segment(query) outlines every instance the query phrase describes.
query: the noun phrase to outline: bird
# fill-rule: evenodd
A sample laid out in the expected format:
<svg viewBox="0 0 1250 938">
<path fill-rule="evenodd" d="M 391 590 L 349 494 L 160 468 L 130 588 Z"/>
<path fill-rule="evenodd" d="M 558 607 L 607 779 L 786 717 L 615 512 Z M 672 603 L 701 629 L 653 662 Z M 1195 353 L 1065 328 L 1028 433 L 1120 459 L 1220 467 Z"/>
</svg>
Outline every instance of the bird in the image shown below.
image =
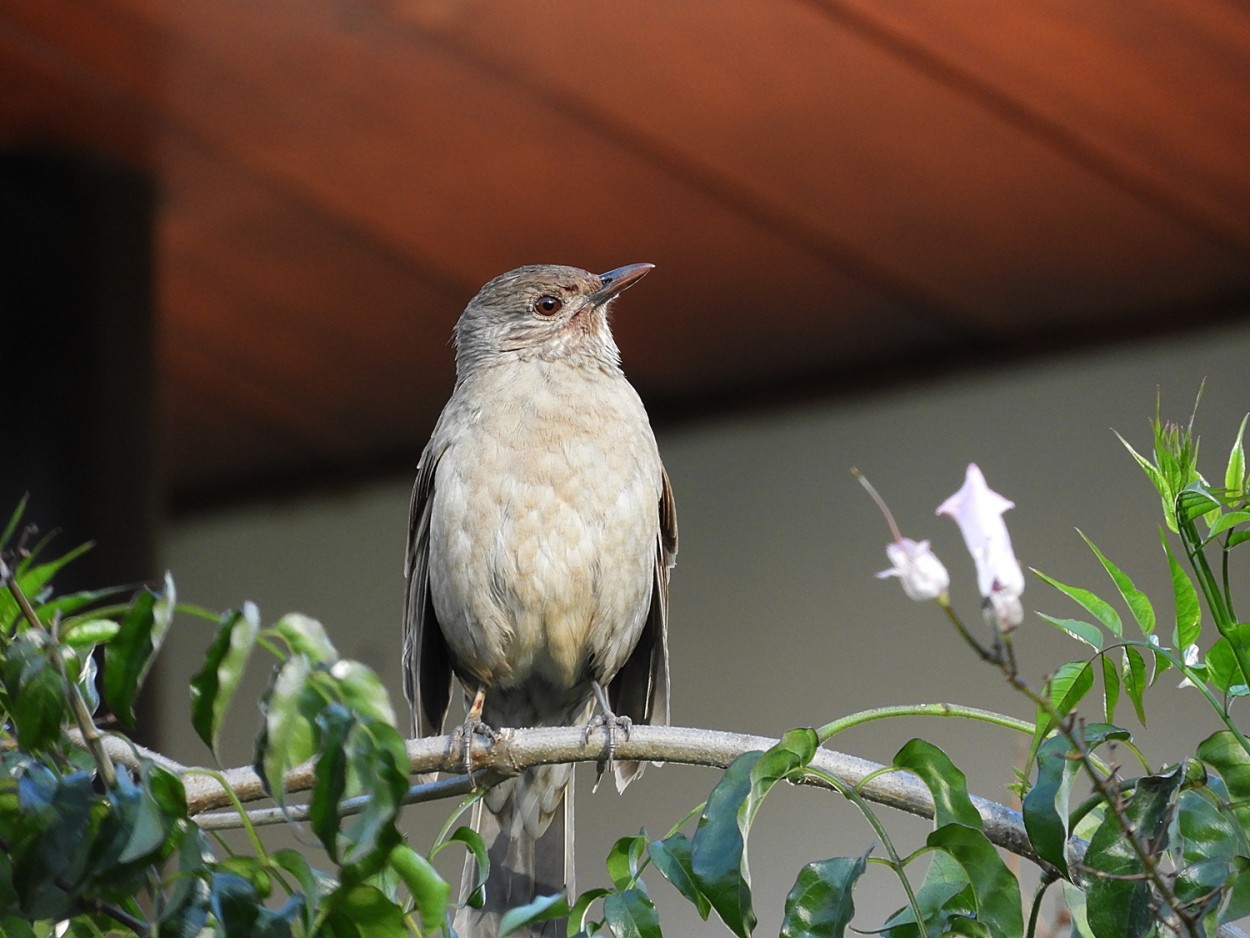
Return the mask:
<svg viewBox="0 0 1250 938">
<path fill-rule="evenodd" d="M 612 760 L 616 733 L 636 724 L 669 724 L 668 595 L 679 540 L 673 494 L 643 402 L 624 374 L 607 315 L 612 302 L 653 268 L 653 264 L 631 264 L 601 274 L 563 265 L 525 265 L 488 281 L 462 311 L 454 332 L 456 378 L 452 392 L 420 457 L 411 501 L 406 563 L 403 663 L 405 694 L 412 707 L 414 736 L 441 735 L 456 677 L 467 705 L 463 740 L 466 763 L 473 733 L 520 727 L 584 725 L 588 734 L 602 724 L 619 790 L 642 773 L 641 762 Z M 453 924 L 460 938 L 497 935 L 503 912 L 549 894 L 573 895 L 573 765 L 531 767 L 487 790 L 474 808 L 474 826 L 488 847 L 489 869 L 481 908 L 461 907 Z M 471 856 L 464 869 L 462 897 L 474 890 L 479 873 Z M 530 936 L 564 934 L 562 922 L 534 923 Z"/>
</svg>

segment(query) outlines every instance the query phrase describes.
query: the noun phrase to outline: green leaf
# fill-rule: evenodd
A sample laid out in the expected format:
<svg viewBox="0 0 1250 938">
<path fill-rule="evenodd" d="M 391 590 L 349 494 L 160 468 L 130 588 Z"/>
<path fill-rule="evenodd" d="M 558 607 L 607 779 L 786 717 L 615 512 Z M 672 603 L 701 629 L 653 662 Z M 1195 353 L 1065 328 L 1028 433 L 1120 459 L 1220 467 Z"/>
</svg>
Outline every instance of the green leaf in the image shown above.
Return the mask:
<svg viewBox="0 0 1250 938">
<path fill-rule="evenodd" d="M 1091 549 L 1112 579 L 1143 634 L 1147 636 L 1154 631 L 1156 619 L 1154 609 L 1147 596 L 1137 588 L 1129 577 L 1106 557 L 1096 545 L 1078 529 L 1078 533 Z"/>
<path fill-rule="evenodd" d="M 340 660 L 329 670 L 335 681 L 343 702 L 357 714 L 368 717 L 394 727 L 396 723 L 396 716 L 385 687 L 374 671 L 358 661 Z"/>
<path fill-rule="evenodd" d="M 1203 540 L 1204 544 L 1230 529 L 1250 521 L 1250 510 L 1239 510 L 1222 513 L 1218 519 L 1210 528 L 1207 535 Z"/>
<path fill-rule="evenodd" d="M 24 513 L 29 500 L 29 493 L 25 493 L 18 502 L 14 510 L 0 535 L 0 549 L 5 549 L 20 523 L 22 517 Z"/>
<path fill-rule="evenodd" d="M 1069 836 L 1069 797 L 1074 777 L 1079 767 L 1072 744 L 1064 737 L 1056 735 L 1046 740 L 1037 751 L 1037 778 L 1022 802 L 1023 821 L 1030 841 L 1040 857 L 1060 871 L 1066 877 L 1071 876 L 1067 861 L 1067 847 Z M 1082 737 L 1085 747 L 1092 749 L 1111 739 L 1124 741 L 1130 738 L 1128 731 L 1106 724 L 1093 724 L 1085 727 Z"/>
<path fill-rule="evenodd" d="M 694 878 L 691 865 L 691 841 L 684 833 L 676 832 L 663 840 L 651 842 L 648 846 L 648 851 L 655 866 L 668 881 L 690 902 L 694 905 L 702 919 L 706 921 L 712 908 L 707 898 L 699 889 Z"/>
<path fill-rule="evenodd" d="M 1096 626 L 1081 620 L 1056 618 L 1039 612 L 1039 616 L 1063 632 L 1099 651 L 1103 649 L 1103 638 L 1102 633 Z"/>
<path fill-rule="evenodd" d="M 976 918 L 987 927 L 994 938 L 1016 938 L 1023 933 L 1023 922 L 1019 884 L 996 850 L 983 833 L 960 824 L 949 824 L 934 831 L 928 836 L 927 845 L 948 852 L 966 871 L 976 902 Z"/>
<path fill-rule="evenodd" d="M 698 823 L 691 850 L 691 869 L 697 886 L 728 927 L 741 938 L 749 938 L 757 920 L 751 904 L 750 873 L 747 865 L 745 833 L 739 822 L 740 810 L 751 792 L 751 771 L 764 755 L 762 751 L 750 751 L 735 759 L 711 793 Z"/>
<path fill-rule="evenodd" d="M 1150 481 L 1160 495 L 1164 517 L 1170 530 L 1176 532 L 1175 512 L 1171 489 L 1166 481 L 1162 472 L 1152 463 L 1135 450 L 1117 431 L 1117 437 L 1147 476 Z M 1158 423 L 1156 418 L 1156 428 Z"/>
<path fill-rule="evenodd" d="M 1250 414 L 1247 414 L 1242 420 L 1226 466 L 1225 481 L 1226 496 L 1233 501 L 1244 497 L 1248 494 L 1246 490 L 1246 461 L 1244 447 L 1244 435 Z M 2 545 L 4 539 L 0 539 Z"/>
<path fill-rule="evenodd" d="M 800 776 L 819 748 L 819 738 L 812 728 L 799 728 L 788 732 L 753 765 L 751 772 L 751 788 L 742 808 L 741 821 L 745 835 L 766 795 L 779 782 Z"/>
<path fill-rule="evenodd" d="M 1089 661 L 1064 663 L 1047 683 L 1050 700 L 1061 718 L 1076 708 L 1093 685 L 1093 671 Z"/>
<path fill-rule="evenodd" d="M 1203 482 L 1199 481 L 1193 481 L 1185 486 L 1177 495 L 1176 500 L 1178 522 L 1183 525 L 1191 522 L 1207 514 L 1222 509 L 1222 503 L 1212 495 Z"/>
<path fill-rule="evenodd" d="M 1112 659 L 1107 654 L 1100 655 L 1103 674 L 1104 695 L 1103 693 L 1105 719 L 1109 723 L 1114 720 L 1114 716 L 1120 693 L 1120 685 L 1117 667 Z"/>
<path fill-rule="evenodd" d="M 531 923 L 568 917 L 570 912 L 566 897 L 561 893 L 547 896 L 541 896 L 527 904 L 508 910 L 501 919 L 499 938 L 506 936 Z"/>
<path fill-rule="evenodd" d="M 274 865 L 292 875 L 299 887 L 304 901 L 301 913 L 305 933 L 310 933 L 318 911 L 321 890 L 315 873 L 304 856 L 294 849 L 286 848 L 270 853 L 270 860 Z"/>
<path fill-rule="evenodd" d="M 60 642 L 78 650 L 85 650 L 101 644 L 105 644 L 114 639 L 120 632 L 120 624 L 110 619 L 83 619 L 61 629 L 58 637 Z"/>
<path fill-rule="evenodd" d="M 1123 631 L 1120 617 L 1113 607 L 1095 594 L 1088 590 L 1064 584 L 1033 568 L 1029 568 L 1040 578 L 1079 604 L 1115 635 L 1121 636 Z"/>
<path fill-rule="evenodd" d="M 67 717 L 65 679 L 41 653 L 27 660 L 22 668 L 16 692 L 11 701 L 11 714 L 17 730 L 18 744 L 26 751 L 41 751 L 59 739 L 60 728 Z"/>
<path fill-rule="evenodd" d="M 329 664 L 338 660 L 338 653 L 320 622 L 300 613 L 289 613 L 278 620 L 271 628 L 289 645 L 293 654 L 303 654 L 313 663 Z"/>
<path fill-rule="evenodd" d="M 35 606 L 38 613 L 44 588 L 63 567 L 89 550 L 92 545 L 86 542 L 54 560 L 34 566 L 28 566 L 29 561 L 35 556 L 39 548 L 32 551 L 31 555 L 22 561 L 14 572 L 14 578 L 19 590 Z M 15 597 L 9 588 L 0 589 L 0 621 L 11 630 L 12 623 L 21 621 L 20 610 Z"/>
<path fill-rule="evenodd" d="M 267 792 L 280 803 L 284 802 L 283 776 L 285 771 L 309 759 L 316 752 L 314 726 L 315 715 L 320 708 L 321 699 L 309 685 L 311 670 L 308 660 L 301 655 L 287 659 L 275 672 L 274 677 L 261 702 L 264 725 L 256 745 L 254 767 L 264 783 Z"/>
<path fill-rule="evenodd" d="M 610 850 L 606 863 L 608 874 L 617 890 L 622 891 L 633 887 L 638 879 L 641 870 L 642 858 L 647 849 L 647 839 L 644 834 L 619 838 Z"/>
<path fill-rule="evenodd" d="M 934 800 L 935 808 L 935 827 L 941 827 L 949 823 L 958 823 L 978 829 L 982 828 L 982 819 L 968 795 L 965 775 L 942 750 L 922 739 L 912 739 L 901 748 L 891 763 L 898 768 L 914 772 L 928 788 Z"/>
<path fill-rule="evenodd" d="M 176 596 L 173 579 L 167 572 L 163 591 L 159 593 L 146 590 L 137 596 L 122 619 L 117 637 L 105 647 L 103 681 L 104 698 L 115 715 L 128 727 L 134 724 L 133 705 L 165 636 L 172 619 Z"/>
<path fill-rule="evenodd" d="M 1124 648 L 1121 676 L 1122 684 L 1132 703 L 1138 720 L 1145 726 L 1146 720 L 1144 709 L 1143 695 L 1147 682 L 1146 665 L 1140 652 L 1135 647 L 1129 646 Z"/>
<path fill-rule="evenodd" d="M 332 862 L 339 863 L 338 838 L 340 824 L 339 805 L 347 786 L 348 757 L 346 749 L 346 740 L 355 723 L 351 713 L 342 705 L 330 704 L 315 717 L 319 740 L 319 755 L 314 772 L 315 781 L 310 800 L 309 815 L 310 826 L 325 848 Z"/>
<path fill-rule="evenodd" d="M 835 858 L 810 862 L 802 869 L 786 900 L 780 938 L 842 938 L 854 915 L 853 887 L 866 868 L 868 854 L 855 858 Z"/>
<path fill-rule="evenodd" d="M 1200 743 L 1196 752 L 1198 758 L 1213 768 L 1219 775 L 1227 787 L 1233 806 L 1233 811 L 1242 829 L 1250 836 L 1250 756 L 1231 731 L 1223 730 L 1211 735 Z"/>
<path fill-rule="evenodd" d="M 335 938 L 408 938 L 409 932 L 401 909 L 374 886 L 365 884 L 344 885 L 331 894 L 327 903 L 330 912 L 325 920 Z"/>
<path fill-rule="evenodd" d="M 1169 565 L 1176 612 L 1176 624 L 1172 639 L 1178 649 L 1183 649 L 1197 642 L 1200 632 L 1201 611 L 1195 587 L 1174 556 L 1161 530 L 1161 540 Z"/>
<path fill-rule="evenodd" d="M 344 865 L 368 867 L 387 855 L 400 837 L 394 824 L 407 789 L 407 775 L 396 762 L 394 750 L 397 746 L 402 749 L 402 742 L 393 728 L 382 724 L 373 724 L 366 733 L 361 724 L 350 734 L 348 742 L 348 757 L 356 777 L 369 780 L 369 796 L 362 811 L 352 817 L 342 835 L 349 845 L 344 858 Z"/>
<path fill-rule="evenodd" d="M 644 891 L 633 887 L 620 893 L 609 894 L 604 900 L 604 918 L 614 938 L 662 938 L 658 916 L 654 906 Z"/>
<path fill-rule="evenodd" d="M 202 741 L 216 754 L 222 721 L 236 690 L 259 633 L 259 613 L 256 606 L 249 602 L 242 609 L 225 614 L 216 635 L 206 654 L 202 668 L 191 680 L 190 688 L 193 726 Z"/>
<path fill-rule="evenodd" d="M 413 899 L 423 930 L 433 933 L 442 923 L 447 912 L 450 899 L 450 884 L 438 874 L 430 861 L 404 843 L 391 850 L 388 860 L 403 881 Z"/>
<path fill-rule="evenodd" d="M 1222 693 L 1227 693 L 1233 696 L 1245 696 L 1245 679 L 1242 673 L 1234 651 L 1234 645 L 1250 649 L 1250 623 L 1239 623 L 1230 629 L 1212 645 L 1206 656 L 1205 663 L 1208 677 Z"/>
<path fill-rule="evenodd" d="M 769 791 L 778 782 L 801 774 L 819 747 L 815 730 L 804 728 L 790 731 L 767 752 L 748 752 L 736 759 L 711 793 L 698 824 L 691 848 L 691 868 L 696 884 L 728 927 L 741 938 L 747 938 L 757 922 L 751 901 L 750 877 L 746 849 L 746 837 L 758 808 Z"/>
<path fill-rule="evenodd" d="M 1090 929 L 1097 938 L 1142 938 L 1152 927 L 1155 898 L 1136 853 L 1125 837 L 1115 816 L 1110 811 L 1092 835 L 1082 866 L 1088 870 L 1081 878 L 1087 898 L 1086 910 Z M 1172 800 L 1183 778 L 1181 770 L 1177 768 L 1167 773 L 1138 779 L 1134 792 L 1125 809 L 1125 813 L 1137 837 L 1157 852 L 1165 847 Z"/>
<path fill-rule="evenodd" d="M 582 893 L 570 908 L 566 902 L 552 905 L 554 909 L 568 908 L 567 925 L 569 933 L 575 929 L 579 938 L 590 933 L 588 922 L 591 907 L 599 900 L 611 894 L 611 890 L 603 888 L 595 888 Z M 548 902 L 564 898 L 561 896 L 541 897 L 540 902 Z"/>
<path fill-rule="evenodd" d="M 483 902 L 483 888 L 490 871 L 489 855 L 483 839 L 477 832 L 466 826 L 460 826 L 441 844 L 437 845 L 431 856 L 435 855 L 446 845 L 452 843 L 462 843 L 473 857 L 478 873 L 478 878 L 473 888 L 465 898 L 465 904 L 475 908 L 480 908 Z"/>
<path fill-rule="evenodd" d="M 930 854 L 930 864 L 923 881 L 915 893 L 916 903 L 922 915 L 925 935 L 942 935 L 950 930 L 950 924 L 954 919 L 970 917 L 976 915 L 976 902 L 966 870 L 953 856 L 941 850 L 932 850 Z M 921 938 L 921 932 L 917 927 L 914 913 L 910 905 L 897 911 L 887 920 L 883 933 L 887 938 Z"/>
</svg>

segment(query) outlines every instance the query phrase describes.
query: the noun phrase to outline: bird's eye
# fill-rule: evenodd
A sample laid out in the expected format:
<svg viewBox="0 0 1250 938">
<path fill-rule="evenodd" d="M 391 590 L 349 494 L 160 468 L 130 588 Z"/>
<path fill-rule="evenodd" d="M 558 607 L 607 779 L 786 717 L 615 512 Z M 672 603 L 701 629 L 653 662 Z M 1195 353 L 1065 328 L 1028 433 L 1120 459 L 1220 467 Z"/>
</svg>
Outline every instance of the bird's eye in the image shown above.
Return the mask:
<svg viewBox="0 0 1250 938">
<path fill-rule="evenodd" d="M 563 303 L 559 298 L 549 295 L 543 295 L 536 300 L 533 306 L 534 310 L 539 314 L 545 316 L 551 316 L 557 313 L 561 310 Z"/>
</svg>

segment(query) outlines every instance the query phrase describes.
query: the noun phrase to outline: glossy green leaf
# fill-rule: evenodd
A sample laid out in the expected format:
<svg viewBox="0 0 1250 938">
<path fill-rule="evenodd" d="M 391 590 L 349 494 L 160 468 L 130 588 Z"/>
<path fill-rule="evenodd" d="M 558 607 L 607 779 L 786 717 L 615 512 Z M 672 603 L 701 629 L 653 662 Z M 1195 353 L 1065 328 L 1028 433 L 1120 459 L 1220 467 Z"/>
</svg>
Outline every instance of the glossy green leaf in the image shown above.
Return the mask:
<svg viewBox="0 0 1250 938">
<path fill-rule="evenodd" d="M 540 896 L 529 903 L 509 910 L 502 917 L 499 934 L 502 938 L 531 923 L 567 917 L 571 912 L 566 898 L 562 893 L 546 896 Z"/>
<path fill-rule="evenodd" d="M 477 880 L 465 901 L 471 907 L 480 908 L 483 900 L 483 887 L 489 874 L 490 866 L 489 856 L 484 840 L 477 832 L 466 826 L 460 826 L 443 843 L 438 845 L 431 855 L 433 856 L 446 845 L 452 843 L 460 843 L 468 850 L 474 861 L 477 872 Z"/>
<path fill-rule="evenodd" d="M 842 938 L 854 915 L 853 888 L 867 867 L 867 854 L 854 858 L 835 858 L 811 862 L 803 868 L 786 898 L 780 938 Z"/>
<path fill-rule="evenodd" d="M 1140 652 L 1135 647 L 1130 646 L 1123 648 L 1123 655 L 1121 671 L 1121 679 L 1122 685 L 1132 704 L 1138 720 L 1145 726 L 1146 721 L 1143 696 L 1148 681 L 1145 662 Z"/>
<path fill-rule="evenodd" d="M 192 725 L 202 741 L 216 753 L 222 721 L 240 681 L 259 633 L 259 612 L 254 604 L 246 603 L 242 609 L 228 613 L 223 617 L 215 637 L 206 654 L 202 668 L 190 681 Z"/>
<path fill-rule="evenodd" d="M 28 658 L 23 665 L 17 687 L 11 701 L 11 715 L 16 726 L 18 742 L 23 749 L 30 751 L 41 751 L 58 740 L 62 724 L 68 718 L 66 699 L 67 690 L 65 680 L 49 660 L 40 653 Z"/>
<path fill-rule="evenodd" d="M 348 735 L 355 723 L 351 713 L 342 705 L 332 704 L 325 707 L 316 717 L 319 742 L 319 754 L 314 772 L 315 781 L 310 800 L 309 815 L 310 826 L 333 862 L 339 862 L 338 836 L 340 824 L 339 806 L 347 786 L 348 757 L 346 743 Z"/>
<path fill-rule="evenodd" d="M 1122 635 L 1122 624 L 1119 615 L 1111 605 L 1089 590 L 1064 584 L 1035 569 L 1030 568 L 1040 578 L 1076 602 L 1099 621 L 1105 627 L 1117 636 Z"/>
<path fill-rule="evenodd" d="M 408 938 L 409 932 L 401 909 L 375 886 L 363 884 L 349 886 L 345 885 L 333 892 L 326 904 L 330 912 L 326 917 L 326 925 L 334 938 Z"/>
<path fill-rule="evenodd" d="M 925 928 L 925 934 L 940 935 L 949 931 L 948 925 L 953 919 L 970 917 L 976 914 L 976 900 L 965 868 L 951 855 L 941 850 L 930 851 L 930 863 L 924 879 L 915 893 L 916 903 L 920 910 Z M 909 904 L 890 916 L 883 931 L 886 938 L 923 938 L 916 925 L 915 915 Z"/>
<path fill-rule="evenodd" d="M 46 597 L 45 590 L 55 575 L 69 563 L 89 550 L 93 546 L 87 542 L 51 561 L 32 566 L 29 561 L 35 556 L 35 551 L 21 562 L 13 572 L 18 589 L 36 608 L 36 613 Z M 16 598 L 6 584 L 0 586 L 0 622 L 10 632 L 14 623 L 19 623 L 19 631 L 29 626 L 21 614 Z"/>
<path fill-rule="evenodd" d="M 268 793 L 282 804 L 285 794 L 282 781 L 284 772 L 310 758 L 316 752 L 313 722 L 321 700 L 308 685 L 311 668 L 306 658 L 297 655 L 286 660 L 278 669 L 261 702 L 264 725 L 257 742 L 254 766 Z"/>
<path fill-rule="evenodd" d="M 404 843 L 391 850 L 388 861 L 401 878 L 411 895 L 423 929 L 430 932 L 435 931 L 442 923 L 448 910 L 450 898 L 450 885 L 435 869 L 429 860 Z"/>
<path fill-rule="evenodd" d="M 1087 896 L 1087 914 L 1089 926 L 1096 938 L 1143 938 L 1152 927 L 1155 898 L 1136 853 L 1125 837 L 1116 818 L 1108 813 L 1091 838 L 1082 864 L 1090 871 L 1082 876 L 1082 884 Z M 1137 837 L 1159 850 L 1165 846 L 1173 798 L 1184 776 L 1178 768 L 1168 773 L 1140 778 L 1125 811 Z"/>
<path fill-rule="evenodd" d="M 728 927 L 740 938 L 749 938 L 757 920 L 751 904 L 750 874 L 747 863 L 745 833 L 739 822 L 740 811 L 751 792 L 752 770 L 765 754 L 760 751 L 751 751 L 736 758 L 711 793 L 700 819 L 692 842 L 691 867 L 698 888 Z"/>
<path fill-rule="evenodd" d="M 1215 538 L 1234 527 L 1250 522 L 1250 511 L 1244 510 L 1224 512 L 1210 528 L 1204 542 L 1205 543 Z"/>
<path fill-rule="evenodd" d="M 120 626 L 118 622 L 108 619 L 83 619 L 61 629 L 59 639 L 62 643 L 79 650 L 85 650 L 112 640 L 120 633 Z"/>
<path fill-rule="evenodd" d="M 622 891 L 634 886 L 641 871 L 642 861 L 647 849 L 647 838 L 644 834 L 619 838 L 612 847 L 606 861 L 607 872 L 617 890 Z"/>
<path fill-rule="evenodd" d="M 982 828 L 982 820 L 968 794 L 965 774 L 956 766 L 942 750 L 922 739 L 912 739 L 902 747 L 894 757 L 892 765 L 910 771 L 919 777 L 932 794 L 935 806 L 935 827 L 941 827 L 949 823 L 960 823 L 978 829 Z"/>
<path fill-rule="evenodd" d="M 684 833 L 676 832 L 663 840 L 651 842 L 648 847 L 652 862 L 665 878 L 689 901 L 694 905 L 703 920 L 707 919 L 712 908 L 706 896 L 699 890 L 693 875 L 691 865 L 691 841 Z"/>
<path fill-rule="evenodd" d="M 369 797 L 363 810 L 349 819 L 342 833 L 349 846 L 345 852 L 344 865 L 362 866 L 366 869 L 388 854 L 399 837 L 394 824 L 407 788 L 407 774 L 396 762 L 392 748 L 383 737 L 388 732 L 398 738 L 394 730 L 384 725 L 375 725 L 368 734 L 358 726 L 348 738 L 348 758 L 357 777 L 369 780 Z"/>
<path fill-rule="evenodd" d="M 293 654 L 303 654 L 313 663 L 328 664 L 338 660 L 338 653 L 320 622 L 300 613 L 289 613 L 278 620 L 271 628 L 289 645 Z"/>
<path fill-rule="evenodd" d="M 1196 588 L 1179 564 L 1166 540 L 1166 536 L 1161 531 L 1161 538 L 1169 566 L 1176 613 L 1175 626 L 1172 638 L 1176 647 L 1182 649 L 1197 642 L 1200 632 L 1201 608 L 1199 604 Z"/>
<path fill-rule="evenodd" d="M 927 841 L 928 845 L 945 851 L 953 857 L 966 871 L 976 902 L 976 918 L 989 929 L 994 938 L 1017 938 L 1024 930 L 1019 884 L 996 850 L 983 833 L 960 824 L 950 824 L 932 831 Z"/>
<path fill-rule="evenodd" d="M 1064 663 L 1047 683 L 1048 693 L 1053 706 L 1061 717 L 1074 710 L 1093 686 L 1093 671 L 1090 661 Z"/>
<path fill-rule="evenodd" d="M 1063 632 L 1097 650 L 1101 650 L 1103 646 L 1103 634 L 1098 627 L 1090 623 L 1080 620 L 1058 618 L 1042 613 L 1037 613 L 1040 617 Z"/>
<path fill-rule="evenodd" d="M 1250 417 L 1249 413 L 1243 419 L 1241 423 L 1227 462 L 1224 483 L 1226 496 L 1233 501 L 1247 496 L 1246 484 L 1247 480 L 1244 439 L 1247 422 Z"/>
<path fill-rule="evenodd" d="M 1117 432 L 1117 437 L 1130 454 L 1134 460 L 1145 473 L 1152 484 L 1160 495 L 1164 517 L 1170 530 L 1176 531 L 1175 515 L 1172 492 L 1164 475 L 1155 465 L 1144 457 Z"/>
<path fill-rule="evenodd" d="M 1222 503 L 1214 497 L 1203 482 L 1195 481 L 1188 484 L 1176 495 L 1176 506 L 1178 522 L 1183 525 L 1191 522 L 1214 511 L 1221 509 Z"/>
<path fill-rule="evenodd" d="M 1074 778 L 1079 769 L 1079 763 L 1072 757 L 1074 750 L 1066 737 L 1056 735 L 1046 740 L 1039 748 L 1036 759 L 1037 778 L 1022 802 L 1023 821 L 1030 841 L 1040 857 L 1056 868 L 1066 877 L 1070 875 L 1067 859 L 1067 848 L 1069 837 L 1069 797 Z M 1126 740 L 1131 737 L 1127 731 L 1108 724 L 1093 724 L 1085 727 L 1082 736 L 1085 747 L 1093 749 L 1109 740 Z"/>
<path fill-rule="evenodd" d="M 133 705 L 163 641 L 172 619 L 176 596 L 173 579 L 167 572 L 163 589 L 159 594 L 146 590 L 137 596 L 119 623 L 119 634 L 105 647 L 103 679 L 104 698 L 112 712 L 127 726 L 134 726 Z"/>
<path fill-rule="evenodd" d="M 1212 645 L 1206 656 L 1205 662 L 1208 679 L 1223 693 L 1228 693 L 1234 696 L 1245 696 L 1246 692 L 1245 678 L 1242 673 L 1234 651 L 1234 644 L 1244 648 L 1250 648 L 1250 623 L 1239 623 L 1230 629 Z"/>
<path fill-rule="evenodd" d="M 270 862 L 291 875 L 300 889 L 299 894 L 302 898 L 301 919 L 306 933 L 311 932 L 319 907 L 321 892 L 317 877 L 305 856 L 294 849 L 284 848 L 270 854 Z"/>
<path fill-rule="evenodd" d="M 1211 735 L 1200 743 L 1196 751 L 1197 757 L 1216 771 L 1227 787 L 1235 815 L 1243 830 L 1250 838 L 1250 756 L 1231 731 L 1223 730 Z"/>
<path fill-rule="evenodd" d="M 367 716 L 391 726 L 396 726 L 396 716 L 386 689 L 376 672 L 360 662 L 351 660 L 338 660 L 329 671 L 334 679 L 343 703 L 360 715 Z"/>
<path fill-rule="evenodd" d="M 1097 546 L 1082 532 L 1078 528 L 1078 533 L 1094 553 L 1115 584 L 1143 635 L 1148 635 L 1154 632 L 1156 620 L 1154 609 L 1148 597 L 1136 587 L 1131 578 L 1107 558 Z"/>
<path fill-rule="evenodd" d="M 1103 675 L 1103 687 L 1104 717 L 1107 722 L 1113 721 L 1120 694 L 1120 686 L 1118 670 L 1115 663 L 1107 654 L 1100 656 Z"/>
<path fill-rule="evenodd" d="M 661 938 L 661 931 L 657 912 L 650 899 L 642 889 L 632 888 L 619 893 L 609 894 L 604 900 L 604 919 L 614 938 Z"/>
<path fill-rule="evenodd" d="M 741 821 L 744 833 L 748 830 L 764 798 L 778 782 L 791 779 L 801 774 L 814 756 L 819 747 L 819 738 L 812 728 L 799 728 L 788 732 L 754 764 L 751 770 L 751 788 L 743 804 Z"/>
<path fill-rule="evenodd" d="M 590 911 L 596 902 L 611 894 L 611 890 L 604 888 L 595 888 L 582 893 L 570 907 L 561 896 L 542 897 L 537 901 L 550 903 L 559 900 L 564 904 L 551 906 L 558 911 L 566 906 L 568 910 L 567 918 L 568 922 L 567 927 L 569 932 L 575 931 L 579 937 L 590 933 Z M 594 923 L 596 928 L 602 923 Z M 505 914 L 504 922 L 508 920 Z"/>
</svg>

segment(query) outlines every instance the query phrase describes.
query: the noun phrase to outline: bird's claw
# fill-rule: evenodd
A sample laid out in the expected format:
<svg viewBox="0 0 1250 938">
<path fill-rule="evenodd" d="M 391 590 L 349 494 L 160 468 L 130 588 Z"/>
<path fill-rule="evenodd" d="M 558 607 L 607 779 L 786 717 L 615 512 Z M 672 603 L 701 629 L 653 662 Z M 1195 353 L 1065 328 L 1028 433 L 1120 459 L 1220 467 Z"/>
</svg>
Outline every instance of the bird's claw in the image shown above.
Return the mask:
<svg viewBox="0 0 1250 938">
<path fill-rule="evenodd" d="M 501 739 L 500 733 L 479 718 L 470 716 L 455 732 L 455 736 L 459 738 L 461 753 L 462 765 L 465 774 L 472 779 L 473 771 L 473 741 L 475 736 L 484 737 L 487 742 L 492 745 Z"/>
<path fill-rule="evenodd" d="M 595 730 L 602 727 L 605 734 L 607 746 L 606 757 L 598 762 L 601 772 L 607 767 L 611 767 L 614 763 L 617 744 L 617 731 L 621 732 L 627 741 L 633 726 L 633 720 L 629 717 L 608 712 L 595 714 L 584 727 L 582 741 L 583 746 L 589 745 L 590 737 Z"/>
</svg>

